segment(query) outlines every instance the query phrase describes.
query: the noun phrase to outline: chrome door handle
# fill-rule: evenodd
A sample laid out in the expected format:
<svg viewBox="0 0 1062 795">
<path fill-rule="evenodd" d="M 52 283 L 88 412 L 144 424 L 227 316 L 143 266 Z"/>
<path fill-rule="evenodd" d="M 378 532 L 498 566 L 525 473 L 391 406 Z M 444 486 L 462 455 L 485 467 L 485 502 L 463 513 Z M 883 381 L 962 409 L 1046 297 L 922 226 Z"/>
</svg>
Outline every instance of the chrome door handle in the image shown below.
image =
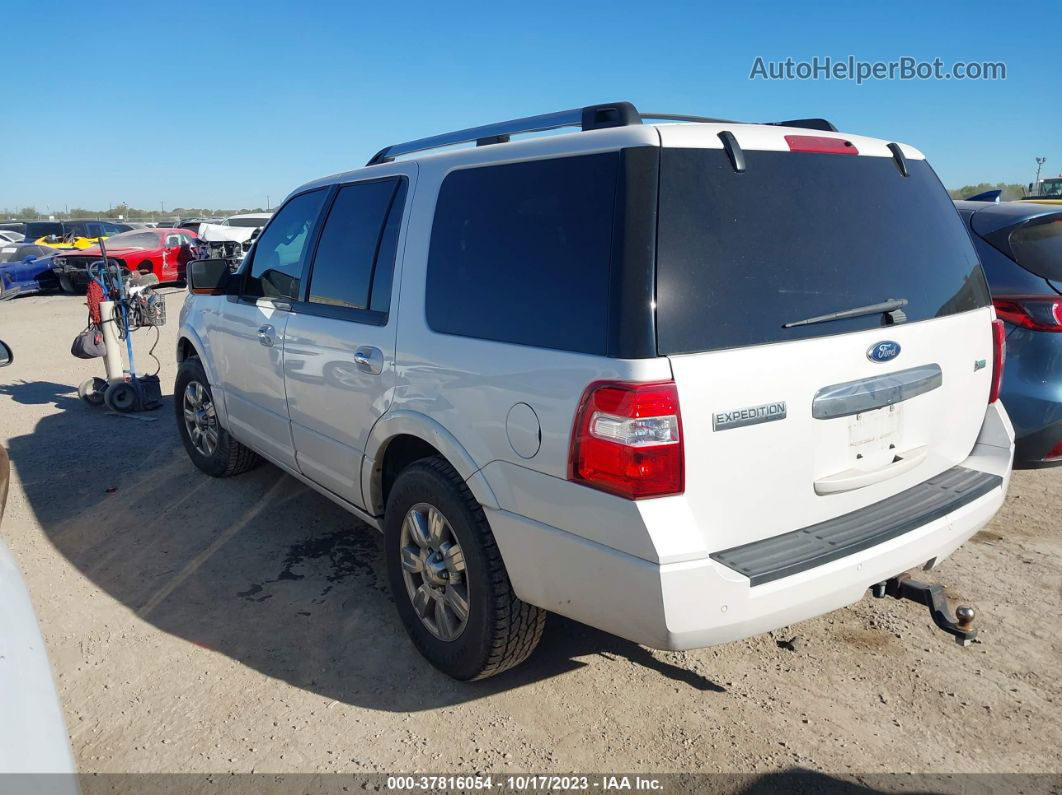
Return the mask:
<svg viewBox="0 0 1062 795">
<path fill-rule="evenodd" d="M 381 374 L 383 367 L 383 354 L 381 350 L 373 346 L 360 346 L 355 351 L 353 357 L 355 363 L 360 371 L 376 375 Z"/>
<path fill-rule="evenodd" d="M 267 347 L 272 347 L 275 342 L 275 330 L 273 326 L 268 324 L 264 324 L 257 330 L 257 334 L 260 344 Z"/>
</svg>

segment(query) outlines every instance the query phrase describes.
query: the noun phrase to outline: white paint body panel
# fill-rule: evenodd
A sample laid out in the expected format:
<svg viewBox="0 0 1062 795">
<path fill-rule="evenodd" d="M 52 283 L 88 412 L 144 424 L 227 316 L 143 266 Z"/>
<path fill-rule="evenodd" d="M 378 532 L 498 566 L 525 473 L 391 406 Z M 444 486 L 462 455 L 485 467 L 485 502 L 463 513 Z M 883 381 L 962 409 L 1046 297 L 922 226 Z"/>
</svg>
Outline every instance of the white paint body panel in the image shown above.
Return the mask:
<svg viewBox="0 0 1062 795">
<path fill-rule="evenodd" d="M 16 564 L 6 547 L 0 542 L 0 716 L 0 774 L 23 773 L 74 773 L 75 769 L 62 711 L 54 685 L 43 639 L 40 633 L 30 599 Z M 53 782 L 62 791 L 77 792 L 75 777 L 71 775 Z"/>
<path fill-rule="evenodd" d="M 435 205 L 442 180 L 454 169 L 646 146 L 722 147 L 717 131 L 730 130 L 744 149 L 787 151 L 787 133 L 849 139 L 863 156 L 892 157 L 885 141 L 839 133 L 738 124 L 661 125 L 614 128 L 435 153 L 320 179 L 299 190 L 412 172 L 387 325 L 370 330 L 355 323 L 279 313 L 275 325 L 283 343 L 268 356 L 253 335 L 258 323 L 270 322 L 262 306 L 238 318 L 225 297 L 191 296 L 182 313 L 181 336 L 196 344 L 218 399 L 221 422 L 239 439 L 375 525 L 381 512 L 380 457 L 391 439 L 407 433 L 428 442 L 450 461 L 485 508 L 517 594 L 527 601 L 641 643 L 667 648 L 687 648 L 745 637 L 852 603 L 871 585 L 931 559 L 941 560 L 990 519 L 1002 502 L 1009 476 L 1013 434 L 1001 405 L 986 407 L 991 367 L 990 309 L 872 331 L 700 354 L 625 360 L 439 334 L 428 328 L 425 313 L 426 267 Z M 687 487 L 683 495 L 633 502 L 567 481 L 571 431 L 578 402 L 588 384 L 597 380 L 656 381 L 674 379 L 680 392 Z M 747 578 L 710 560 L 712 552 L 807 526 L 879 502 L 958 464 L 1004 476 L 1004 486 L 944 518 L 866 551 L 751 589 Z M 814 420 L 810 402 L 821 387 L 930 363 L 941 365 L 943 386 L 909 400 L 886 418 L 860 418 L 859 423 L 886 423 L 897 451 L 918 450 L 925 456 L 890 479 L 836 494 L 816 495 L 815 481 L 852 469 L 883 464 L 888 453 L 852 446 L 867 428 L 848 419 Z M 326 383 L 325 367 L 364 343 L 383 349 L 386 369 L 376 380 L 353 378 L 345 388 Z M 713 432 L 712 413 L 785 400 L 789 411 L 786 420 Z M 510 444 L 506 421 L 517 404 L 527 404 L 540 426 L 539 451 L 525 459 Z M 869 345 L 887 338 L 902 345 L 901 357 L 885 365 L 866 358 Z M 923 158 L 919 151 L 901 144 L 906 158 Z"/>
</svg>

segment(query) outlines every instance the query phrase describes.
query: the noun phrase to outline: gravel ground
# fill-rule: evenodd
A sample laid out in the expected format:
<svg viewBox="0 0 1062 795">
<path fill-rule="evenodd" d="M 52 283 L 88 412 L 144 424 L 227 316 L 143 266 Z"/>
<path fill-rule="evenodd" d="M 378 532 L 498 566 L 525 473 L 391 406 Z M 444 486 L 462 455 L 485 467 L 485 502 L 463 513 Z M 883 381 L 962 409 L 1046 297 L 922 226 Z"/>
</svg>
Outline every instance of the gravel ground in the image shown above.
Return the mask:
<svg viewBox="0 0 1062 795">
<path fill-rule="evenodd" d="M 681 653 L 656 652 L 553 616 L 542 644 L 526 665 L 487 682 L 460 685 L 443 677 L 418 656 L 401 629 L 385 583 L 378 536 L 331 503 L 269 465 L 225 482 L 208 478 L 192 467 L 178 441 L 171 402 L 176 321 L 184 292 L 168 295 L 169 320 L 158 347 L 166 405 L 150 415 L 119 416 L 81 404 L 75 386 L 103 367 L 68 355 L 69 342 L 85 323 L 82 297 L 34 296 L 0 304 L 0 336 L 15 349 L 16 363 L 0 372 L 0 437 L 11 453 L 14 480 L 1 534 L 21 565 L 46 639 L 79 768 L 82 772 L 610 772 L 771 772 L 799 768 L 829 773 L 1062 771 L 1062 647 L 1058 622 L 1062 603 L 1062 471 L 1018 472 L 1001 515 L 930 576 L 948 585 L 950 596 L 978 606 L 982 641 L 964 650 L 931 626 L 926 610 L 892 600 L 870 600 L 782 631 L 717 648 Z M 135 343 L 142 366 L 154 333 L 142 330 Z"/>
</svg>

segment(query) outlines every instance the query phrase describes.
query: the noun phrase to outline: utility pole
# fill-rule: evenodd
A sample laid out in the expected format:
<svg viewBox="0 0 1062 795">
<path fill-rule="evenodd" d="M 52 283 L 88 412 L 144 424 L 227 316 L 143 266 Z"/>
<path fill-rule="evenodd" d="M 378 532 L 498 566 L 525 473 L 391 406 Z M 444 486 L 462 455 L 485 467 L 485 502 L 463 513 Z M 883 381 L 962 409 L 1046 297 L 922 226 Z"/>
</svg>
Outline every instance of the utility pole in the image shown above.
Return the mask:
<svg viewBox="0 0 1062 795">
<path fill-rule="evenodd" d="M 1041 168 L 1046 161 L 1046 157 L 1036 157 L 1037 168 L 1036 173 L 1036 177 L 1033 186 L 1035 193 L 1034 195 L 1039 195 L 1040 190 L 1039 188 Z"/>
<path fill-rule="evenodd" d="M 270 197 L 267 193 L 267 204 L 266 211 L 269 211 L 270 207 Z"/>
</svg>

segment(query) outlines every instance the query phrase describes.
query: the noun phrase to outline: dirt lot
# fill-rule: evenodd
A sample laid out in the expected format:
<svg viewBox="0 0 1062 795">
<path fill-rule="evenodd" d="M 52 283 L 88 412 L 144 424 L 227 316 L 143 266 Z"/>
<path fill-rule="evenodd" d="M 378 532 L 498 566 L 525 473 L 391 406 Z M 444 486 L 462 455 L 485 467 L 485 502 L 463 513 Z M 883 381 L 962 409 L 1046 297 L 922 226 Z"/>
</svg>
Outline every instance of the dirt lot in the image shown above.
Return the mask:
<svg viewBox="0 0 1062 795">
<path fill-rule="evenodd" d="M 836 774 L 888 771 L 1062 771 L 1062 470 L 1016 473 L 1006 507 L 992 524 L 941 566 L 935 577 L 979 609 L 983 642 L 963 650 L 931 625 L 925 610 L 891 600 L 870 600 L 778 633 L 718 648 L 682 653 L 652 651 L 552 616 L 545 639 L 527 665 L 485 683 L 459 684 L 442 677 L 416 654 L 400 627 L 386 587 L 377 536 L 325 499 L 268 465 L 227 482 L 210 479 L 193 468 L 178 441 L 171 399 L 176 321 L 184 292 L 173 291 L 158 351 L 166 403 L 161 411 L 131 419 L 86 407 L 76 398 L 76 385 L 103 368 L 68 355 L 70 340 L 84 324 L 83 299 L 64 296 L 30 297 L 0 304 L 0 334 L 17 352 L 14 365 L 0 372 L 0 437 L 11 453 L 14 480 L 2 535 L 22 566 L 47 643 L 79 768 L 85 772 L 282 772 L 721 771 L 762 773 L 799 767 Z M 153 334 L 138 333 L 142 364 Z M 795 635 L 802 639 L 795 651 L 780 644 Z"/>
</svg>

